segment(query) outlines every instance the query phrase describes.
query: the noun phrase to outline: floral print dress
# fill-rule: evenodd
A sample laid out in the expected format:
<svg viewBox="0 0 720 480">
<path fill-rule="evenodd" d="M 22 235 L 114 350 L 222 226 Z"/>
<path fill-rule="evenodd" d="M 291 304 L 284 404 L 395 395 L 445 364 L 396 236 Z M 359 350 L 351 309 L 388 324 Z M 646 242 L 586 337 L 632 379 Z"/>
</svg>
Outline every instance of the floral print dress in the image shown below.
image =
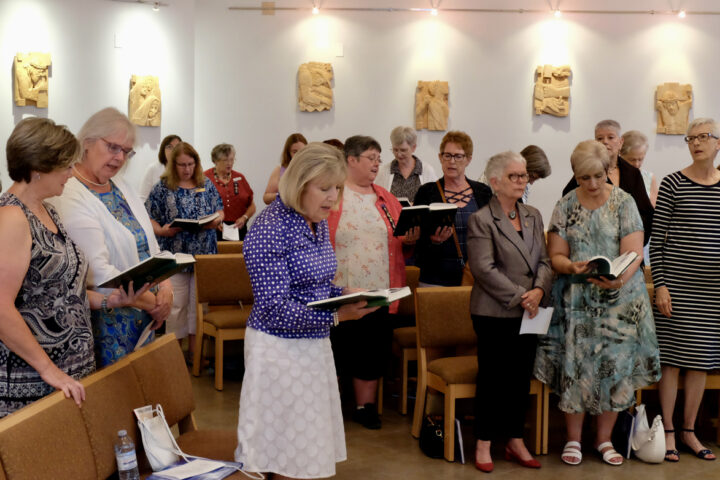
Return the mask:
<svg viewBox="0 0 720 480">
<path fill-rule="evenodd" d="M 656 382 L 660 377 L 659 353 L 651 307 L 642 272 L 639 268 L 629 281 L 619 289 L 603 289 L 570 275 L 559 275 L 553 287 L 554 314 L 547 335 L 539 337 L 534 376 L 548 385 L 560 396 L 559 409 L 567 413 L 588 413 L 597 415 L 607 411 L 621 411 L 634 404 L 634 390 Z M 554 209 L 548 232 L 555 233 L 568 242 L 571 261 L 581 261 L 599 255 L 613 259 L 620 255 L 620 240 L 631 233 L 643 230 L 642 221 L 632 196 L 615 187 L 604 205 L 594 210 L 588 210 L 581 205 L 574 190 L 561 199 Z"/>
</svg>

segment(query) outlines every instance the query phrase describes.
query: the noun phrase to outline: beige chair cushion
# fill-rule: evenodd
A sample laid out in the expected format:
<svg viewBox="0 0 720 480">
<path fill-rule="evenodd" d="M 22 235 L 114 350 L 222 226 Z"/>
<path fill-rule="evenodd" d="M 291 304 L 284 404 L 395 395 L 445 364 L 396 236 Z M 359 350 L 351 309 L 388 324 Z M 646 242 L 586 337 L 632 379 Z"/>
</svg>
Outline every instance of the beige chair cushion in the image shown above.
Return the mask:
<svg viewBox="0 0 720 480">
<path fill-rule="evenodd" d="M 251 306 L 245 305 L 246 306 L 224 310 L 216 310 L 203 315 L 204 321 L 211 324 L 219 329 L 240 328 L 245 328 L 251 310 Z"/>
<path fill-rule="evenodd" d="M 393 337 L 393 341 L 403 348 L 416 348 L 417 344 L 417 331 L 416 327 L 402 327 L 394 330 Z"/>
<path fill-rule="evenodd" d="M 183 434 L 177 439 L 178 445 L 183 452 L 187 454 L 218 460 L 230 461 L 234 461 L 234 451 L 237 445 L 237 430 L 197 430 Z"/>
<path fill-rule="evenodd" d="M 477 356 L 459 356 L 457 357 L 447 357 L 434 360 L 428 363 L 427 371 L 441 377 L 449 384 L 475 384 L 478 371 Z"/>
</svg>

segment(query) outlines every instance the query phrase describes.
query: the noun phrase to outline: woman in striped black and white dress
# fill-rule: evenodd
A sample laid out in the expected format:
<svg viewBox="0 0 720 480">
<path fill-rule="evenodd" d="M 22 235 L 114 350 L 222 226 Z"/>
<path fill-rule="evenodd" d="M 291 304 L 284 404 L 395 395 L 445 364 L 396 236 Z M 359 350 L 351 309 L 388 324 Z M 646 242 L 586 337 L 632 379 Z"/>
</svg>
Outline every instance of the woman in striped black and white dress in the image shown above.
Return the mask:
<svg viewBox="0 0 720 480">
<path fill-rule="evenodd" d="M 720 282 L 717 275 L 720 270 L 720 172 L 712 165 L 720 147 L 720 126 L 713 119 L 697 118 L 690 124 L 685 138 L 693 161 L 691 165 L 664 178 L 660 186 L 650 246 L 650 254 L 656 298 L 655 318 L 662 366 L 662 377 L 660 381 L 660 399 L 666 435 L 666 461 L 677 462 L 679 458 L 675 445 L 673 414 L 677 393 L 679 370 L 685 368 L 685 404 L 682 427 L 680 431 L 680 443 L 701 459 L 712 460 L 716 458 L 695 436 L 694 427 L 705 386 L 707 371 L 720 368 Z"/>
</svg>

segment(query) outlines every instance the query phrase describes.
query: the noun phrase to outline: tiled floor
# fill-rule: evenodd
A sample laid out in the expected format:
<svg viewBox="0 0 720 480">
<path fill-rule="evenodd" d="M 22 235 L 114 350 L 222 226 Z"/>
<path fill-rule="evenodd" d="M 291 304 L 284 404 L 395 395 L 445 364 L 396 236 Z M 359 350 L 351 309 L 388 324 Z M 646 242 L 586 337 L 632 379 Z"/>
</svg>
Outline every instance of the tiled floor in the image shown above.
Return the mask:
<svg viewBox="0 0 720 480">
<path fill-rule="evenodd" d="M 411 479 L 416 480 L 497 478 L 518 480 L 569 479 L 596 480 L 608 479 L 627 480 L 720 480 L 720 460 L 712 462 L 697 459 L 686 453 L 681 455 L 681 461 L 676 464 L 649 465 L 633 459 L 618 467 L 607 466 L 589 449 L 591 438 L 586 441 L 584 462 L 578 467 L 570 467 L 561 462 L 558 456 L 563 444 L 562 431 L 562 418 L 554 412 L 550 423 L 556 427 L 551 431 L 550 455 L 538 457 L 543 466 L 540 470 L 527 469 L 501 459 L 501 446 L 495 454 L 496 462 L 495 471 L 487 475 L 476 470 L 471 461 L 464 465 L 426 458 L 420 451 L 417 442 L 410 434 L 411 416 L 400 416 L 395 407 L 396 399 L 387 397 L 383 417 L 383 428 L 378 431 L 370 431 L 350 422 L 345 423 L 348 452 L 348 460 L 338 464 L 336 478 L 340 480 Z M 237 422 L 240 381 L 226 379 L 224 392 L 218 392 L 213 388 L 211 375 L 207 374 L 193 380 L 197 408 L 195 414 L 198 425 L 204 428 L 235 429 Z M 466 456 L 471 459 L 473 442 L 470 431 L 466 431 L 464 437 L 468 447 Z M 713 442 L 709 446 L 719 453 L 720 448 Z"/>
</svg>

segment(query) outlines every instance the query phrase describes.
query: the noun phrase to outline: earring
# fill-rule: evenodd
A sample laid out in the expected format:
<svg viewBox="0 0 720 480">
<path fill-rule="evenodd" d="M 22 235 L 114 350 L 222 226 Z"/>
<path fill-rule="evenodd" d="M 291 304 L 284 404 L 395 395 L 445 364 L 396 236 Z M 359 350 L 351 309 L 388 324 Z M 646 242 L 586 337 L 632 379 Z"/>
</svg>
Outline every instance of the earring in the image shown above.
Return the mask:
<svg viewBox="0 0 720 480">
<path fill-rule="evenodd" d="M 40 174 L 38 173 L 35 174 L 35 179 L 38 180 L 40 179 Z"/>
</svg>

